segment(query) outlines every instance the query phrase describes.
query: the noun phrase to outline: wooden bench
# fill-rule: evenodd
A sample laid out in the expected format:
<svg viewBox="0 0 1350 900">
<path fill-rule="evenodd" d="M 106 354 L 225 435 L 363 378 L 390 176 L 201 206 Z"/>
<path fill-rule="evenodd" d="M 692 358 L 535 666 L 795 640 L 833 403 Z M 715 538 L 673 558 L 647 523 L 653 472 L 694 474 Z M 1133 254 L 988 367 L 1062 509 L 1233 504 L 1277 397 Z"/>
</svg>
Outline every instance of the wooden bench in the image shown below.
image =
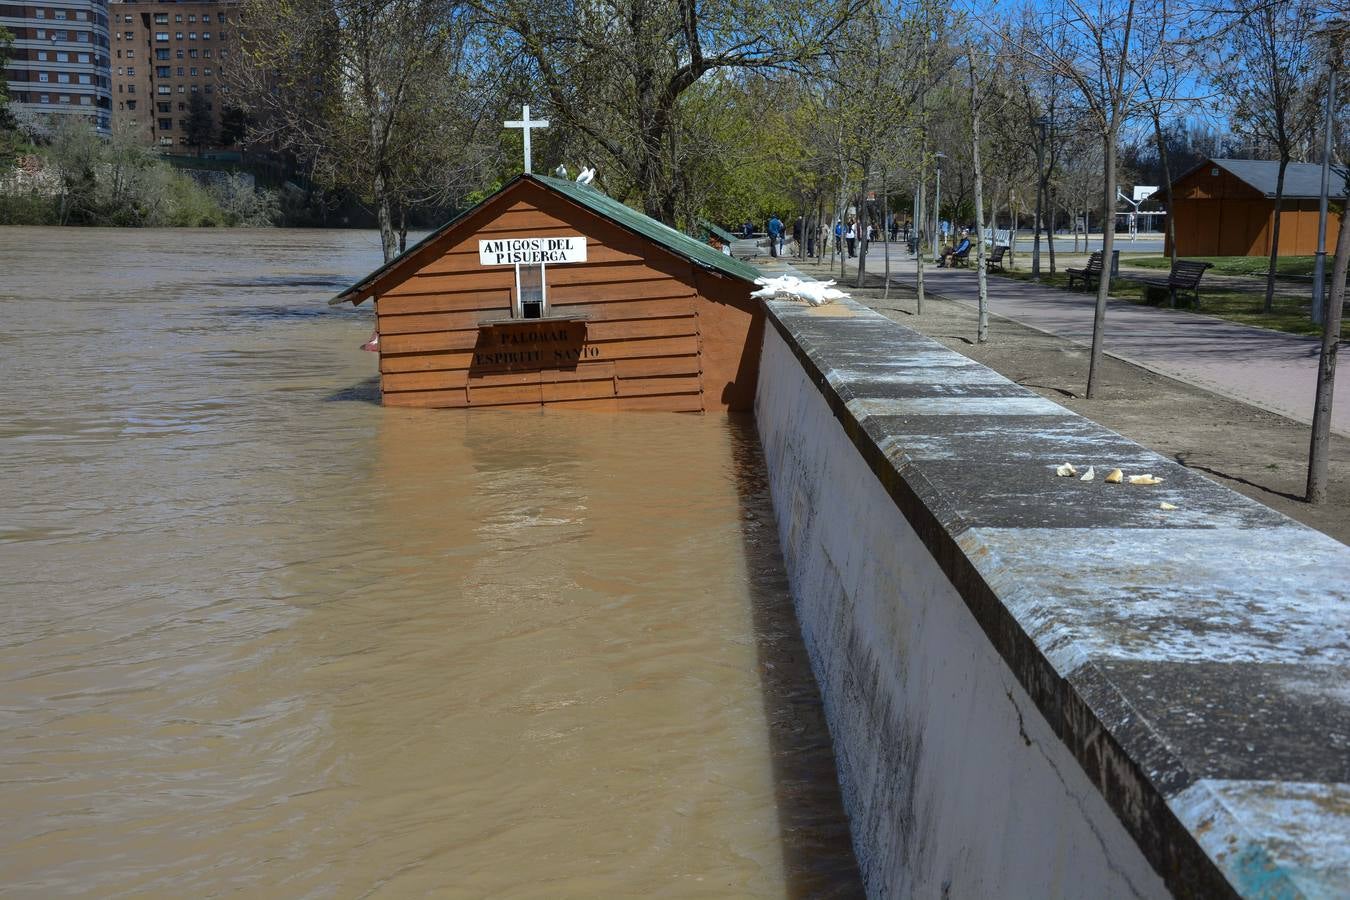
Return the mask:
<svg viewBox="0 0 1350 900">
<path fill-rule="evenodd" d="M 1102 273 L 1102 251 L 1095 251 L 1090 255 L 1087 265 L 1082 268 L 1066 268 L 1069 288 L 1073 288 L 1075 280 L 1081 280 L 1085 290 L 1091 289 L 1093 280 L 1099 280 Z"/>
<path fill-rule="evenodd" d="M 1193 260 L 1177 260 L 1172 266 L 1167 278 L 1157 277 L 1131 276 L 1126 279 L 1149 287 L 1167 290 L 1171 306 L 1175 307 L 1178 291 L 1189 291 L 1193 296 L 1195 309 L 1200 307 L 1198 288 L 1202 277 L 1207 269 L 1213 267 L 1212 263 Z"/>
<path fill-rule="evenodd" d="M 1009 248 L 1005 245 L 998 245 L 993 247 L 991 255 L 985 261 L 987 271 L 992 272 L 996 267 L 998 271 L 1004 271 L 1003 258 Z"/>
<path fill-rule="evenodd" d="M 953 268 L 959 267 L 968 268 L 971 251 L 973 248 L 973 244 L 967 246 L 965 250 L 961 252 L 953 252 L 950 258 L 950 266 Z"/>
</svg>

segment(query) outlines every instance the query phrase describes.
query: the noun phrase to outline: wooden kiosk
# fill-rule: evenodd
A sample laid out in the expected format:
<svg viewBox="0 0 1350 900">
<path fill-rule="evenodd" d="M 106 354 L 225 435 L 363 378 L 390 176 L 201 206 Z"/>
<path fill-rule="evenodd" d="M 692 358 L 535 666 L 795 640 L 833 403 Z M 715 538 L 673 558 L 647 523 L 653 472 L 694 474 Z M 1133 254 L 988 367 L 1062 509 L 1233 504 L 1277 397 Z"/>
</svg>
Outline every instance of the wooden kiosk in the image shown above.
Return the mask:
<svg viewBox="0 0 1350 900">
<path fill-rule="evenodd" d="M 376 299 L 382 400 L 386 405 L 426 407 L 536 407 L 542 405 L 619 410 L 747 410 L 753 407 L 764 319 L 762 305 L 749 296 L 759 271 L 632 209 L 586 184 L 525 173 L 330 301 L 332 305 Z"/>
<path fill-rule="evenodd" d="M 1280 217 L 1280 256 L 1316 254 L 1321 176 L 1321 165 L 1291 162 L 1287 167 L 1281 206 L 1277 211 L 1275 201 L 1279 165 L 1277 161 L 1208 158 L 1174 180 L 1172 187 L 1177 256 L 1270 256 L 1276 215 Z M 1343 167 L 1332 166 L 1329 187 L 1333 213 L 1327 219 L 1326 247 L 1334 248 L 1339 232 L 1339 218 L 1333 211 L 1345 201 L 1350 175 Z M 1164 252 L 1171 253 L 1170 234 L 1166 238 Z"/>
</svg>

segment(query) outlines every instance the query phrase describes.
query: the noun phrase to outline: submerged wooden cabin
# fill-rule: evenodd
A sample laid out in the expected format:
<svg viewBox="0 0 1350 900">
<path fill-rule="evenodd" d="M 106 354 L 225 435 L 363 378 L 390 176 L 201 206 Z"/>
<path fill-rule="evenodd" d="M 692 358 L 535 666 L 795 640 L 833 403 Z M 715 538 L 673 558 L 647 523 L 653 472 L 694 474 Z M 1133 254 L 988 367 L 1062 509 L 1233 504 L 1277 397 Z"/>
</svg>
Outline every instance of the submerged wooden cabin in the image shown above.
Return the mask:
<svg viewBox="0 0 1350 900">
<path fill-rule="evenodd" d="M 382 396 L 386 405 L 426 407 L 566 406 L 618 410 L 749 410 L 753 405 L 764 319 L 762 305 L 751 297 L 757 270 L 630 208 L 588 185 L 525 173 L 333 299 L 330 304 L 376 302 Z"/>
</svg>

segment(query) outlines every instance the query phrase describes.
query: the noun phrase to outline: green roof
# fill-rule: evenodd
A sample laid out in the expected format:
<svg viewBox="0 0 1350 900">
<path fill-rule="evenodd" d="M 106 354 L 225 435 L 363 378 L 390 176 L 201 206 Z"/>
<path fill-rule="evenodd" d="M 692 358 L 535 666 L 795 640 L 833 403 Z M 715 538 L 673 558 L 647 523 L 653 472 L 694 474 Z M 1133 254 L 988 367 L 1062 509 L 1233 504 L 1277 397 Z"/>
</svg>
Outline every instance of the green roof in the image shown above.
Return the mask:
<svg viewBox="0 0 1350 900">
<path fill-rule="evenodd" d="M 591 187 L 572 181 L 539 175 L 530 175 L 536 179 L 583 206 L 625 228 L 653 241 L 701 266 L 719 271 L 730 276 L 752 283 L 763 274 L 753 266 L 734 258 L 637 211 Z"/>
<path fill-rule="evenodd" d="M 438 240 L 468 216 L 522 180 L 532 179 L 556 191 L 597 214 L 690 260 L 696 264 L 751 283 L 762 274 L 758 269 L 719 251 L 698 240 L 675 230 L 615 200 L 596 189 L 572 181 L 530 174 L 518 176 L 473 207 L 463 210 L 425 238 L 328 301 L 330 306 L 350 301 L 357 303 L 365 299 L 375 282 L 414 258 L 417 252 Z"/>
<path fill-rule="evenodd" d="M 699 226 L 708 233 L 716 237 L 724 243 L 729 244 L 736 240 L 735 236 L 729 232 L 704 219 L 698 219 Z"/>
</svg>

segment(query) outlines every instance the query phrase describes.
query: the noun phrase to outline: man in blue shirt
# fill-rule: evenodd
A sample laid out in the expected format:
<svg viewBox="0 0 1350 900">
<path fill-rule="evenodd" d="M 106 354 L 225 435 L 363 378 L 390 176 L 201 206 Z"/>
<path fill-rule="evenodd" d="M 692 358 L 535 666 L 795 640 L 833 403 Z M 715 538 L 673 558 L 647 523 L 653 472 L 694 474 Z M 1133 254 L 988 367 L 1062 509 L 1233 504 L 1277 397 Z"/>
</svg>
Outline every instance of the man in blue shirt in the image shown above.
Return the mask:
<svg viewBox="0 0 1350 900">
<path fill-rule="evenodd" d="M 968 255 L 971 247 L 971 243 L 968 237 L 963 237 L 959 244 L 954 247 L 947 249 L 940 257 L 938 263 L 938 267 L 943 267 L 950 268 L 955 266 L 957 262 L 965 259 Z"/>
<path fill-rule="evenodd" d="M 772 214 L 767 225 L 767 230 L 769 237 L 771 256 L 778 257 L 780 244 L 783 229 L 783 224 L 776 214 Z"/>
</svg>

